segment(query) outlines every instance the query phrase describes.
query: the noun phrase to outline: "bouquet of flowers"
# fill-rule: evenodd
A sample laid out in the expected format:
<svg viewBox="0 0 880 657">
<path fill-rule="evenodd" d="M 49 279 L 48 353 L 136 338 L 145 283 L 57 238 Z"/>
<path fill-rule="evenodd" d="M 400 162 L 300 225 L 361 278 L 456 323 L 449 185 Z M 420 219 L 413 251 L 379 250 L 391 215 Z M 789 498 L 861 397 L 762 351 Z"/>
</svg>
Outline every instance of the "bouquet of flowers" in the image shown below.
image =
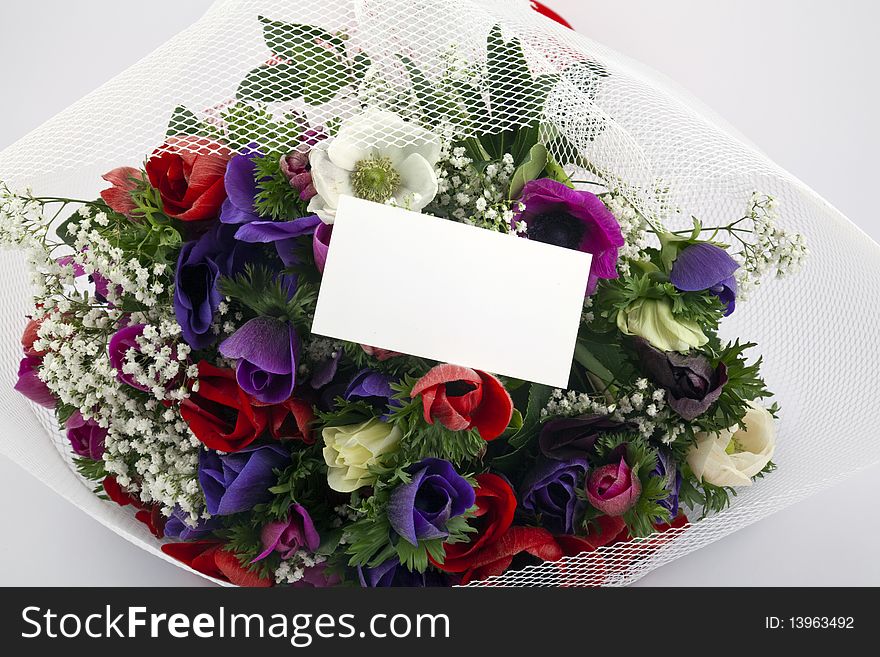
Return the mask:
<svg viewBox="0 0 880 657">
<path fill-rule="evenodd" d="M 363 9 L 354 20 L 343 11 L 298 21 L 293 7 L 245 15 L 224 3 L 208 17 L 218 26 L 255 26 L 262 34 L 257 56 L 229 95 L 167 109 L 165 135 L 138 156 L 106 166 L 100 195 L 78 197 L 0 186 L 0 240 L 25 251 L 35 289 L 21 343 L 15 390 L 52 413 L 74 468 L 105 505 L 121 507 L 152 533 L 163 554 L 217 580 L 251 586 L 441 586 L 475 582 L 597 584 L 625 582 L 676 554 L 668 549 L 701 527 L 716 527 L 739 490 L 760 489 L 773 469 L 780 409 L 765 383 L 749 320 L 728 338 L 723 328 L 766 291 L 761 281 L 797 272 L 807 256 L 804 236 L 779 220 L 788 210 L 770 189 L 693 200 L 672 170 L 632 167 L 648 153 L 626 140 L 613 110 L 629 74 L 612 59 L 573 45 L 581 38 L 524 9 L 502 21 L 497 11 L 466 5 L 479 18 L 456 40 L 445 31 L 416 51 L 411 44 L 432 27 L 419 23 L 406 43 L 396 41 L 403 4 Z M 591 271 L 567 390 L 312 334 L 311 327 L 339 199 L 347 195 L 592 255 Z M 394 313 L 394 281 L 374 299 Z M 435 18 L 447 3 L 425 2 L 425 13 Z"/>
</svg>

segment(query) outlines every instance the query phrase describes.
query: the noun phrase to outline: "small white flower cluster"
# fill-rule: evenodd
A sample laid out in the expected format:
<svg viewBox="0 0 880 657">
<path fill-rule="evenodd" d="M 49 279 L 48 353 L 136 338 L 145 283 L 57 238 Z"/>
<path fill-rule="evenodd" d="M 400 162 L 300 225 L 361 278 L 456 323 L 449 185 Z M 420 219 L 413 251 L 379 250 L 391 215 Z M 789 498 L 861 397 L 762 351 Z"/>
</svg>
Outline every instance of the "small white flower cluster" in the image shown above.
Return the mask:
<svg viewBox="0 0 880 657">
<path fill-rule="evenodd" d="M 122 373 L 131 376 L 136 383 L 149 389 L 153 397 L 159 400 L 181 400 L 189 396 L 185 378 L 195 379 L 198 375 L 198 365 L 186 365 L 191 351 L 189 345 L 179 341 L 181 330 L 179 325 L 173 317 L 165 317 L 155 324 L 146 324 L 141 335 L 135 339 L 139 349 L 130 349 L 126 352 Z M 130 321 L 135 324 L 138 314 L 133 314 Z"/>
<path fill-rule="evenodd" d="M 105 439 L 104 467 L 125 489 L 138 494 L 142 501 L 159 503 L 167 516 L 176 505 L 196 521 L 205 507 L 197 477 L 199 443 L 176 409 L 166 404 L 187 397 L 185 378 L 197 375 L 197 368 L 188 364 L 190 348 L 179 341 L 180 328 L 168 303 L 160 303 L 160 295 L 167 295 L 164 264 L 146 267 L 134 259 L 126 260 L 123 251 L 102 236 L 96 227 L 108 227 L 111 218 L 84 205 L 78 211 L 80 221 L 69 227 L 74 253 L 60 260 L 52 257 L 47 237 L 52 221 L 41 202 L 26 195 L 15 195 L 0 185 L 0 245 L 26 248 L 35 289 L 33 318 L 39 322 L 34 349 L 45 352 L 38 374 L 62 405 L 76 410 L 109 431 Z M 145 324 L 138 346 L 125 354 L 122 372 L 150 390 L 146 395 L 121 382 L 109 358 L 108 340 L 122 325 Z M 98 304 L 82 283 L 82 275 L 98 273 L 108 282 L 107 303 Z M 134 298 L 145 310 L 127 315 L 119 307 Z"/>
<path fill-rule="evenodd" d="M 653 387 L 645 378 L 637 379 L 634 390 L 622 393 L 612 402 L 604 397 L 568 390 L 555 389 L 541 414 L 542 419 L 553 417 L 570 417 L 587 414 L 606 416 L 616 422 L 629 425 L 641 436 L 646 438 L 654 436 L 658 429 L 664 429 L 660 439 L 664 444 L 672 444 L 685 430 L 684 424 L 673 419 L 675 416 L 666 403 L 664 390 Z"/>
<path fill-rule="evenodd" d="M 321 365 L 338 356 L 343 347 L 342 342 L 328 338 L 317 336 L 311 336 L 303 341 L 302 352 L 302 357 L 298 366 L 298 373 L 305 376 L 314 371 L 316 367 Z"/>
<path fill-rule="evenodd" d="M 31 200 L 29 194 L 16 194 L 4 183 L 0 180 L 0 247 L 7 248 L 37 248 L 41 246 L 40 235 L 45 234 L 48 222 L 43 212 L 42 205 L 35 200 Z"/>
<path fill-rule="evenodd" d="M 618 221 L 625 244 L 619 249 L 618 270 L 623 274 L 628 274 L 631 262 L 649 259 L 644 250 L 649 246 L 648 231 L 648 223 L 625 196 L 617 192 L 610 192 L 598 196 Z"/>
<path fill-rule="evenodd" d="M 743 249 L 735 256 L 740 262 L 741 266 L 736 274 L 738 288 L 737 297 L 744 300 L 761 283 L 761 279 L 767 275 L 774 275 L 779 278 L 796 273 L 800 270 L 809 254 L 804 235 L 778 227 L 776 223 L 779 217 L 778 208 L 775 198 L 756 193 L 751 197 L 748 214 L 741 221 L 751 222 L 751 233 L 754 237 L 754 241 L 746 241 L 739 237 L 742 231 L 736 231 L 735 223 L 731 235 L 741 243 Z"/>
<path fill-rule="evenodd" d="M 108 283 L 107 301 L 116 305 L 123 296 L 130 296 L 145 307 L 150 308 L 159 304 L 159 297 L 165 290 L 165 285 L 161 280 L 167 269 L 163 263 L 157 263 L 151 268 L 144 267 L 136 258 L 126 259 L 123 249 L 115 246 L 97 230 L 94 226 L 106 227 L 110 220 L 104 212 L 94 212 L 86 205 L 78 212 L 82 219 L 70 227 L 70 235 L 74 239 L 72 260 L 81 266 L 87 276 L 98 272 Z"/>
<path fill-rule="evenodd" d="M 311 568 L 326 561 L 326 556 L 313 554 L 300 549 L 289 559 L 282 561 L 274 573 L 275 581 L 278 584 L 293 584 L 299 581 L 304 577 L 306 569 Z"/>
<path fill-rule="evenodd" d="M 523 211 L 522 203 L 507 200 L 511 178 L 515 170 L 512 156 L 506 153 L 501 161 L 488 164 L 481 173 L 472 164 L 463 147 L 455 147 L 441 153 L 436 170 L 438 181 L 438 193 L 433 208 L 429 212 L 454 219 L 461 222 L 505 233 L 523 231 L 524 226 L 519 230 L 510 230 L 516 210 Z"/>
</svg>

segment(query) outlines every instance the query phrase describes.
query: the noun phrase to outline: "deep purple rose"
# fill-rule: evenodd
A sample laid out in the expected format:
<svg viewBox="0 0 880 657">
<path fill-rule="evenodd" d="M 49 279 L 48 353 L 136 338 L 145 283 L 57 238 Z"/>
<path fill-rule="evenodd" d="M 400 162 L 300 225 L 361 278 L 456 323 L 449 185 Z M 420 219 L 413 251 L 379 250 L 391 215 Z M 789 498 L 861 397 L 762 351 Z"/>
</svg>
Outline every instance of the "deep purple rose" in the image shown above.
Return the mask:
<svg viewBox="0 0 880 657">
<path fill-rule="evenodd" d="M 194 526 L 190 524 L 189 514 L 183 511 L 179 506 L 175 506 L 170 517 L 167 520 L 164 527 L 164 537 L 177 539 L 183 541 L 189 541 L 198 540 L 206 537 L 222 526 L 220 519 L 215 517 L 207 519 L 199 517 Z"/>
<path fill-rule="evenodd" d="M 241 243 L 234 239 L 235 227 L 217 224 L 198 239 L 184 244 L 178 257 L 173 301 L 174 311 L 185 341 L 195 349 L 203 349 L 213 344 L 216 338 L 211 329 L 215 313 L 222 299 L 218 286 L 219 279 L 223 276 L 231 276 L 239 272 L 245 263 L 254 253 L 254 248 L 248 244 Z"/>
<path fill-rule="evenodd" d="M 475 493 L 473 487 L 457 473 L 451 463 L 442 459 L 426 458 L 406 469 L 412 476 L 410 483 L 399 485 L 391 494 L 387 508 L 388 518 L 393 529 L 412 545 L 417 545 L 419 540 L 425 540 L 448 537 L 447 523 L 450 519 L 461 515 L 475 503 Z"/>
<path fill-rule="evenodd" d="M 698 243 L 687 246 L 677 256 L 670 273 L 670 282 L 678 289 L 684 291 L 698 291 L 709 290 L 719 298 L 726 306 L 725 317 L 734 311 L 737 288 L 734 273 L 740 266 L 724 249 L 709 243 Z"/>
<path fill-rule="evenodd" d="M 220 353 L 227 358 L 237 359 L 236 378 L 238 384 L 244 391 L 265 404 L 275 404 L 284 402 L 291 396 L 295 383 L 299 345 L 299 340 L 291 323 L 267 316 L 261 316 L 249 320 L 219 346 Z"/>
<path fill-rule="evenodd" d="M 605 465 L 593 470 L 586 483 L 586 495 L 591 505 L 608 516 L 620 516 L 633 507 L 640 498 L 642 489 L 640 480 L 621 455 L 619 463 Z"/>
<path fill-rule="evenodd" d="M 574 534 L 576 521 L 583 511 L 585 504 L 577 497 L 577 490 L 581 487 L 588 472 L 588 464 L 585 459 L 579 458 L 566 462 L 549 459 L 540 459 L 537 464 L 525 477 L 520 488 L 522 508 L 541 516 L 541 524 L 553 533 Z"/>
<path fill-rule="evenodd" d="M 255 505 L 272 499 L 268 489 L 277 483 L 277 477 L 272 470 L 282 469 L 290 463 L 290 456 L 283 447 L 274 445 L 249 446 L 230 454 L 220 455 L 211 450 L 201 450 L 199 456 L 198 479 L 205 497 L 207 510 L 212 515 L 228 515 L 252 509 Z"/>
<path fill-rule="evenodd" d="M 137 342 L 137 338 L 141 336 L 145 327 L 144 323 L 125 326 L 118 330 L 111 338 L 108 345 L 109 360 L 113 368 L 117 370 L 117 379 L 122 382 L 134 388 L 147 392 L 150 388 L 136 381 L 132 375 L 124 372 L 123 369 L 128 351 L 133 349 L 140 354 L 141 348 Z"/>
<path fill-rule="evenodd" d="M 358 567 L 358 575 L 361 586 L 365 588 L 396 587 L 438 587 L 449 586 L 447 575 L 429 569 L 422 573 L 414 572 L 401 565 L 399 559 L 394 557 L 373 568 L 363 567 Z"/>
<path fill-rule="evenodd" d="M 525 204 L 525 209 L 513 217 L 513 225 L 523 220 L 527 227 L 526 235 L 528 239 L 551 244 L 592 254 L 591 268 L 586 294 L 592 294 L 595 290 L 599 279 L 613 279 L 618 277 L 616 266 L 618 258 L 618 250 L 625 243 L 617 220 L 597 196 L 587 191 L 574 190 L 559 182 L 544 178 L 526 182 L 519 200 Z"/>
<path fill-rule="evenodd" d="M 66 434 L 73 450 L 78 455 L 96 461 L 100 461 L 104 453 L 104 441 L 109 430 L 101 427 L 92 419 L 85 420 L 77 409 L 65 422 Z"/>
<path fill-rule="evenodd" d="M 36 356 L 27 356 L 20 361 L 18 372 L 18 378 L 14 386 L 15 390 L 33 402 L 47 408 L 55 408 L 56 400 L 46 384 L 38 376 L 38 370 L 42 363 L 42 357 Z"/>
<path fill-rule="evenodd" d="M 632 338 L 642 368 L 651 381 L 665 389 L 669 406 L 685 420 L 691 421 L 706 412 L 719 397 L 728 379 L 726 365 L 721 361 L 714 369 L 709 360 L 701 354 L 681 354 L 677 352 L 663 352 L 656 349 L 641 337 Z"/>
<path fill-rule="evenodd" d="M 661 477 L 664 481 L 669 494 L 665 499 L 657 501 L 659 505 L 670 511 L 670 521 L 675 519 L 678 515 L 679 509 L 679 495 L 682 482 L 682 475 L 669 451 L 661 449 L 658 453 L 657 465 L 652 472 L 653 475 Z"/>
<path fill-rule="evenodd" d="M 285 519 L 268 523 L 261 529 L 261 542 L 265 550 L 252 561 L 254 562 L 264 559 L 274 552 L 278 552 L 282 559 L 290 559 L 299 549 L 314 553 L 320 545 L 320 537 L 307 510 L 299 504 L 294 504 L 289 507 L 288 515 Z"/>
<path fill-rule="evenodd" d="M 539 435 L 539 446 L 543 455 L 551 459 L 565 461 L 581 458 L 586 458 L 588 454 L 592 453 L 597 440 L 603 433 L 621 430 L 625 425 L 614 421 L 605 415 L 581 415 L 576 417 L 551 419 L 544 424 Z"/>
</svg>

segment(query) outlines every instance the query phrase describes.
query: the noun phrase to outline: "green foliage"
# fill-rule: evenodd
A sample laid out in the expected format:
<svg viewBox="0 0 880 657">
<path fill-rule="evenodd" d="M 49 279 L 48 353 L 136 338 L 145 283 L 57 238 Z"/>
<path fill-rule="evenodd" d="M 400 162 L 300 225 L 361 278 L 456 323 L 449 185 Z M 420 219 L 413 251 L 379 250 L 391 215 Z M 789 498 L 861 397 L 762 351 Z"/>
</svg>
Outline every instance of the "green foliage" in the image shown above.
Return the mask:
<svg viewBox="0 0 880 657">
<path fill-rule="evenodd" d="M 83 457 L 74 457 L 74 463 L 78 473 L 85 479 L 91 481 L 102 481 L 108 474 L 102 460 L 97 461 Z"/>
<path fill-rule="evenodd" d="M 257 193 L 254 199 L 254 205 L 259 215 L 272 220 L 284 221 L 303 217 L 306 213 L 306 204 L 300 200 L 298 191 L 292 187 L 281 168 L 280 159 L 281 153 L 271 153 L 263 157 L 254 158 Z"/>
<path fill-rule="evenodd" d="M 246 570 L 264 578 L 273 578 L 275 570 L 280 566 L 280 556 L 274 552 L 256 563 L 251 562 L 264 551 L 262 543 L 261 534 L 262 523 L 257 516 L 236 523 L 218 533 L 222 534 L 228 541 L 221 549 L 232 552 Z"/>
<path fill-rule="evenodd" d="M 528 401 L 521 428 L 508 438 L 508 443 L 515 448 L 519 448 L 537 437 L 540 430 L 542 409 L 546 406 L 552 393 L 552 389 L 548 386 L 536 383 L 532 383 L 529 388 Z"/>
<path fill-rule="evenodd" d="M 516 198 L 521 192 L 526 183 L 541 176 L 548 162 L 548 153 L 546 147 L 540 143 L 536 143 L 530 149 L 524 160 L 515 171 L 511 179 L 509 190 L 509 198 Z"/>
<path fill-rule="evenodd" d="M 278 118 L 263 105 L 259 103 L 255 104 L 238 102 L 223 110 L 222 116 L 225 131 L 218 137 L 223 139 L 232 150 L 240 151 L 250 144 L 266 147 L 274 145 L 286 146 L 291 150 L 298 144 L 300 135 L 307 129 L 307 125 L 300 115 L 293 113 L 287 113 Z"/>
<path fill-rule="evenodd" d="M 310 105 L 319 105 L 330 101 L 351 79 L 350 68 L 345 56 L 345 49 L 342 39 L 315 26 L 287 23 L 260 17 L 263 28 L 263 34 L 267 47 L 277 56 L 286 61 L 276 64 L 264 64 L 252 70 L 240 84 L 237 93 L 238 99 L 263 103 L 286 102 L 301 98 Z"/>
<path fill-rule="evenodd" d="M 748 402 L 760 398 L 766 398 L 772 396 L 760 374 L 761 357 L 749 365 L 744 352 L 757 345 L 753 343 L 741 343 L 737 340 L 716 351 L 710 351 L 709 356 L 715 368 L 722 363 L 726 366 L 728 379 L 717 402 L 713 405 L 708 413 L 698 418 L 695 422 L 702 431 L 713 432 L 728 428 L 738 423 L 745 415 L 748 408 Z"/>
<path fill-rule="evenodd" d="M 315 285 L 300 283 L 293 296 L 289 296 L 289 288 L 282 278 L 269 268 L 248 263 L 243 272 L 233 277 L 224 277 L 219 281 L 220 292 L 243 305 L 259 316 L 270 316 L 280 320 L 292 322 L 300 331 L 307 332 L 310 327 L 310 318 L 313 313 L 318 293 Z"/>
<path fill-rule="evenodd" d="M 199 119 L 194 112 L 182 105 L 177 105 L 173 111 L 166 132 L 166 137 L 171 137 L 184 135 L 203 136 L 211 136 L 215 130 Z"/>
<path fill-rule="evenodd" d="M 269 492 L 274 496 L 272 500 L 264 505 L 260 505 L 255 509 L 260 513 L 265 513 L 275 519 L 280 519 L 286 516 L 291 505 L 299 502 L 308 508 L 314 508 L 309 502 L 313 500 L 315 491 L 321 490 L 321 486 L 326 482 L 327 467 L 317 446 L 312 446 L 299 451 L 294 451 L 291 455 L 292 464 L 279 473 L 276 485 L 270 488 Z"/>
<path fill-rule="evenodd" d="M 612 325 L 615 321 L 618 313 L 639 299 L 668 299 L 672 305 L 672 313 L 676 318 L 695 322 L 703 328 L 709 330 L 716 330 L 726 308 L 718 297 L 707 291 L 691 292 L 683 292 L 678 290 L 668 281 L 668 277 L 659 270 L 656 265 L 640 263 L 644 271 L 634 270 L 613 280 L 603 281 L 595 298 L 594 303 L 598 315 Z"/>
<path fill-rule="evenodd" d="M 444 87 L 428 80 L 420 69 L 406 56 L 398 55 L 409 76 L 413 93 L 416 97 L 421 115 L 421 122 L 428 127 L 434 127 L 458 115 L 462 115 L 463 111 L 457 98 Z"/>
</svg>

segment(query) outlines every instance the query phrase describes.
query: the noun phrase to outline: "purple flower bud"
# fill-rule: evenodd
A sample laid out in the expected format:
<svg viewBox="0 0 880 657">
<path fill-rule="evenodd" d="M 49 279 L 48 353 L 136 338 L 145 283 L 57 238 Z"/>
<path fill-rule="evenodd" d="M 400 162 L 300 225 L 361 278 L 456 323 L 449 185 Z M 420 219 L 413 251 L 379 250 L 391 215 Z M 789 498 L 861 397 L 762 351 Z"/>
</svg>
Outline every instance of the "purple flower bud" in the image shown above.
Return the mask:
<svg viewBox="0 0 880 657">
<path fill-rule="evenodd" d="M 725 316 L 729 315 L 735 310 L 736 283 L 734 274 L 740 265 L 723 249 L 710 243 L 696 243 L 688 246 L 679 253 L 670 272 L 670 282 L 678 289 L 684 291 L 698 291 L 709 290 L 718 297 L 726 306 Z"/>
<path fill-rule="evenodd" d="M 104 441 L 108 430 L 99 426 L 93 419 L 85 420 L 78 409 L 68 419 L 65 424 L 67 437 L 74 452 L 78 455 L 96 461 L 101 460 L 104 452 Z"/>
<path fill-rule="evenodd" d="M 278 552 L 282 559 L 290 559 L 298 550 L 305 550 L 313 554 L 320 546 L 320 537 L 307 510 L 299 504 L 292 504 L 289 509 L 287 517 L 283 520 L 267 523 L 261 530 L 261 540 L 265 550 L 252 561 L 259 561 L 267 557 L 273 552 Z"/>
</svg>

